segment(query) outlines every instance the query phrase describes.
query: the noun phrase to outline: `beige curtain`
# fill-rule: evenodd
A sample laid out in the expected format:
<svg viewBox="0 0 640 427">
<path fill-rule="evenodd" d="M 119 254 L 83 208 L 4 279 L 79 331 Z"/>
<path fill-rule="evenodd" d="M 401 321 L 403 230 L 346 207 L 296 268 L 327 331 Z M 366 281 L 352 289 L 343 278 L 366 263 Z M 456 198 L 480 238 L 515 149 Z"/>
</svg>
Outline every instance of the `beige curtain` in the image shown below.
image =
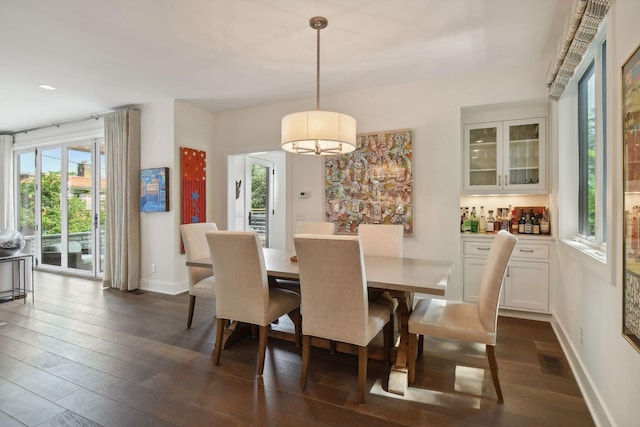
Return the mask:
<svg viewBox="0 0 640 427">
<path fill-rule="evenodd" d="M 106 220 L 104 280 L 105 286 L 126 290 L 134 290 L 139 287 L 140 273 L 140 200 L 139 196 L 140 168 L 140 111 L 120 110 L 105 115 L 105 140 L 107 179 Z"/>
<path fill-rule="evenodd" d="M 612 0 L 576 0 L 574 6 L 574 13 L 565 26 L 564 37 L 560 42 L 556 54 L 550 64 L 547 74 L 546 83 L 549 88 L 549 96 L 553 99 L 558 99 L 564 92 L 565 88 L 597 33 L 600 25 L 607 13 Z"/>
<path fill-rule="evenodd" d="M 0 229 L 10 229 L 14 228 L 13 193 L 13 183 L 14 179 L 13 174 L 13 135 L 0 135 L 0 224 Z"/>
</svg>

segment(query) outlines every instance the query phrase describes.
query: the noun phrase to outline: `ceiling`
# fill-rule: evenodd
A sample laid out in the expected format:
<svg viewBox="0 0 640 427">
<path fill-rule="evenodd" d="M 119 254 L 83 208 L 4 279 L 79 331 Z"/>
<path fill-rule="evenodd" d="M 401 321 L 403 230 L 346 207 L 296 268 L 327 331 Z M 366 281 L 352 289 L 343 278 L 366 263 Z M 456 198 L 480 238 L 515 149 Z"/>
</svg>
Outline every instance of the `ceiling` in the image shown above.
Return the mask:
<svg viewBox="0 0 640 427">
<path fill-rule="evenodd" d="M 328 18 L 329 26 L 321 32 L 321 93 L 325 94 L 521 64 L 551 60 L 571 8 L 573 0 L 271 0 L 125 0 L 96 1 L 78 0 L 0 0 L 0 131 L 8 132 L 106 111 L 122 106 L 179 98 L 214 112 L 315 96 L 316 60 L 316 33 L 308 25 L 309 17 L 320 15 Z M 41 83 L 57 87 L 53 92 L 37 87 Z"/>
</svg>

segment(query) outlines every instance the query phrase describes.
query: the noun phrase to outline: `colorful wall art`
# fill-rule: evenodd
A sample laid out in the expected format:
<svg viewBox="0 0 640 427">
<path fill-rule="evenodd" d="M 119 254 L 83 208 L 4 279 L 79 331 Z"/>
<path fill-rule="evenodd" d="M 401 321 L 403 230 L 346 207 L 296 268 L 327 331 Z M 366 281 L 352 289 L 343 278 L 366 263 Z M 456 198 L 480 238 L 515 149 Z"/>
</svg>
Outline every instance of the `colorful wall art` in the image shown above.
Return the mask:
<svg viewBox="0 0 640 427">
<path fill-rule="evenodd" d="M 206 222 L 206 152 L 188 148 L 181 147 L 181 189 L 182 193 L 181 200 L 181 223 L 184 224 Z M 181 253 L 184 253 L 184 248 L 181 244 Z"/>
<path fill-rule="evenodd" d="M 140 199 L 141 212 L 164 212 L 169 211 L 169 167 L 154 168 L 141 169 L 141 192 Z"/>
<path fill-rule="evenodd" d="M 624 211 L 623 223 L 625 228 L 623 243 L 624 259 L 624 265 L 623 269 L 624 277 L 622 333 L 624 337 L 640 352 L 640 221 L 637 217 L 640 213 L 640 46 L 622 66 L 623 132 L 624 151 L 623 156 L 624 171 L 623 176 L 623 187 L 624 195 L 623 199 Z"/>
<path fill-rule="evenodd" d="M 360 223 L 387 224 L 403 224 L 405 235 L 413 235 L 412 149 L 413 145 L 412 130 L 403 130 L 383 131 L 357 135 L 357 150 L 344 155 L 326 157 L 324 170 L 325 184 L 325 219 L 336 224 L 336 232 L 342 234 L 352 234 L 357 232 L 357 227 Z"/>
</svg>

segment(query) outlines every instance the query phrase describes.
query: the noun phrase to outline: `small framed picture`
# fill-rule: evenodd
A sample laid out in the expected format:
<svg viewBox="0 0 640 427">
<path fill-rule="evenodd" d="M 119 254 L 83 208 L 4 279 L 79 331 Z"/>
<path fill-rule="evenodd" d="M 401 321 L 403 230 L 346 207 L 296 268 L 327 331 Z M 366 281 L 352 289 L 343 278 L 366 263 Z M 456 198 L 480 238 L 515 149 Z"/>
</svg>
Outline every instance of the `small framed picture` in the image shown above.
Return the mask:
<svg viewBox="0 0 640 427">
<path fill-rule="evenodd" d="M 140 200 L 141 212 L 165 212 L 169 211 L 169 167 L 161 167 L 159 168 L 150 168 L 141 170 L 141 187 Z"/>
</svg>

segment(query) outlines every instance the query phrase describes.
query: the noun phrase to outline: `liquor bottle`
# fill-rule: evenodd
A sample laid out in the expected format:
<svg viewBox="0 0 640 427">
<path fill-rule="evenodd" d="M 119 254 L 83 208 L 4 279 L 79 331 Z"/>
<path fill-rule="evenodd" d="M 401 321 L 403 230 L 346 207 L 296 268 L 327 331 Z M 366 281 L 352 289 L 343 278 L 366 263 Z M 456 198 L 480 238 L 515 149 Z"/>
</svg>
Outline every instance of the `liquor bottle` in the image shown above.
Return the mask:
<svg viewBox="0 0 640 427">
<path fill-rule="evenodd" d="M 522 213 L 518 226 L 518 233 L 520 234 L 524 234 L 525 232 L 525 222 L 526 224 L 525 218 L 525 214 L 523 209 Z"/>
<path fill-rule="evenodd" d="M 506 208 L 503 209 L 503 220 L 501 225 L 501 229 L 503 230 L 507 230 L 508 231 L 510 227 L 511 216 L 511 205 L 509 205 L 508 209 Z"/>
<path fill-rule="evenodd" d="M 532 226 L 531 217 L 532 209 L 530 212 L 526 214 L 524 229 L 524 234 L 531 234 L 532 232 Z"/>
<path fill-rule="evenodd" d="M 472 207 L 471 215 L 470 219 L 471 233 L 474 234 L 478 233 L 478 220 L 475 207 Z"/>
<path fill-rule="evenodd" d="M 489 210 L 488 213 L 487 223 L 486 228 L 486 232 L 489 233 L 493 233 L 494 231 L 494 225 L 495 219 L 493 215 L 493 210 Z"/>
<path fill-rule="evenodd" d="M 478 224 L 478 231 L 481 235 L 486 233 L 487 223 L 486 219 L 484 215 L 484 206 L 480 206 L 480 216 Z"/>
<path fill-rule="evenodd" d="M 541 234 L 540 233 L 540 225 L 538 217 L 540 215 L 536 214 L 533 214 L 532 223 L 532 234 L 537 235 Z"/>
<path fill-rule="evenodd" d="M 464 223 L 465 215 L 464 208 L 462 207 L 460 207 L 460 232 L 464 232 Z"/>
<path fill-rule="evenodd" d="M 513 209 L 511 215 L 510 226 L 510 230 L 512 234 L 518 234 L 518 231 L 519 221 L 517 217 L 515 209 Z"/>
<path fill-rule="evenodd" d="M 550 225 L 545 208 L 542 208 L 541 217 L 539 220 L 540 226 L 540 234 L 546 235 L 550 234 Z"/>
<path fill-rule="evenodd" d="M 502 216 L 502 208 L 497 208 L 497 212 L 495 220 L 494 228 L 495 232 L 497 232 L 501 230 Z"/>
<path fill-rule="evenodd" d="M 470 233 L 471 231 L 471 221 L 469 213 L 469 208 L 467 207 L 465 207 L 465 211 L 464 228 L 464 232 L 466 233 Z"/>
</svg>

